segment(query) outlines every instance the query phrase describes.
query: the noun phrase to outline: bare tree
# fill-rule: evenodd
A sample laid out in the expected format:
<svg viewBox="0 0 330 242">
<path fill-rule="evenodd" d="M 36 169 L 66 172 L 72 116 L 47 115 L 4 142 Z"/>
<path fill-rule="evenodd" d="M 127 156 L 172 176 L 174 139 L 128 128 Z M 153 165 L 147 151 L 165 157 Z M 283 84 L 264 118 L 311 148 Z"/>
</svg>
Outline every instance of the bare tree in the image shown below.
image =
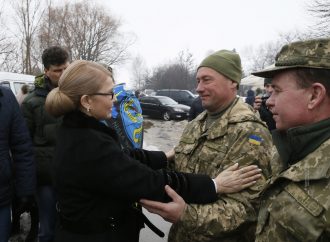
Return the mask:
<svg viewBox="0 0 330 242">
<path fill-rule="evenodd" d="M 124 41 L 119 31 L 120 21 L 111 16 L 101 7 L 89 1 L 81 1 L 83 2 L 72 3 L 68 2 L 63 6 L 52 7 L 51 5 L 48 5 L 47 12 L 42 22 L 39 34 L 40 45 L 44 48 L 50 45 L 59 45 L 67 47 L 71 55 L 72 59 L 80 59 L 91 60 L 104 63 L 108 65 L 112 65 L 120 63 L 127 59 L 126 49 L 134 42 L 129 38 Z"/>
<path fill-rule="evenodd" d="M 193 54 L 188 51 L 190 50 L 187 50 L 179 52 L 177 60 L 178 60 L 178 64 L 180 65 L 181 78 L 181 82 L 183 82 L 183 86 L 187 87 L 185 88 L 191 90 L 195 89 L 196 82 L 195 80 L 195 76 L 196 66 L 194 63 Z"/>
<path fill-rule="evenodd" d="M 316 20 L 316 24 L 312 26 L 311 25 L 314 35 L 318 37 L 329 37 L 330 35 L 330 0 L 314 0 L 309 4 L 307 6 L 307 10 Z"/>
<path fill-rule="evenodd" d="M 243 52 L 242 57 L 242 61 L 244 64 L 244 73 L 247 74 L 254 71 L 263 69 L 268 66 L 274 63 L 276 55 L 282 45 L 281 41 L 276 40 L 278 41 L 270 41 L 260 45 L 258 47 L 252 48 L 246 48 L 241 52 Z"/>
<path fill-rule="evenodd" d="M 12 36 L 10 36 L 10 32 L 8 30 L 8 25 L 5 21 L 8 17 L 4 14 L 8 12 L 8 10 L 4 0 L 0 1 L 0 69 L 3 71 L 15 72 L 19 72 L 20 68 L 16 60 L 20 58 L 17 55 L 17 47 L 14 41 L 12 40 L 16 40 L 16 38 L 12 38 Z"/>
<path fill-rule="evenodd" d="M 18 0 L 15 2 L 13 2 L 13 7 L 16 14 L 15 19 L 18 29 L 18 38 L 20 42 L 22 52 L 21 54 L 23 66 L 22 71 L 24 73 L 33 74 L 36 63 L 32 62 L 33 57 L 32 52 L 33 46 L 36 40 L 36 35 L 39 25 L 41 17 L 44 11 L 41 6 L 41 0 Z"/>
<path fill-rule="evenodd" d="M 133 59 L 132 64 L 132 70 L 133 78 L 132 78 L 135 84 L 135 88 L 139 90 L 144 86 L 145 86 L 144 79 L 146 71 L 145 62 L 141 56 L 137 56 Z"/>
<path fill-rule="evenodd" d="M 254 71 L 257 71 L 263 69 L 272 64 L 274 64 L 276 55 L 280 50 L 283 45 L 290 43 L 294 41 L 304 40 L 312 37 L 312 33 L 308 32 L 303 32 L 297 30 L 284 33 L 280 33 L 278 39 L 271 41 L 266 42 L 254 48 L 245 48 L 243 51 L 242 58 L 244 66 L 244 73 L 249 74 Z"/>
<path fill-rule="evenodd" d="M 149 87 L 156 89 L 170 88 L 171 89 L 175 88 L 180 89 L 187 89 L 191 90 L 195 89 L 195 66 L 193 60 L 192 54 L 187 51 L 185 52 L 183 51 L 178 54 L 178 56 L 175 61 L 173 61 L 170 63 L 161 65 L 153 69 L 152 74 L 146 79 Z"/>
</svg>

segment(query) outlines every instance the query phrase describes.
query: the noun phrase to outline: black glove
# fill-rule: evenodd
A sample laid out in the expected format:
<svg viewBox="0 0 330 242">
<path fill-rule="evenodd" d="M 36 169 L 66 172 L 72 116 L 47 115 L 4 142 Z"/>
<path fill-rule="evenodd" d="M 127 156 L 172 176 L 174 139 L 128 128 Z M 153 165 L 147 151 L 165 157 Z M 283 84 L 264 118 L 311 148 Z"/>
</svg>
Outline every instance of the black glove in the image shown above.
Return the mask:
<svg viewBox="0 0 330 242">
<path fill-rule="evenodd" d="M 18 198 L 16 213 L 17 214 L 19 215 L 25 212 L 29 212 L 38 206 L 37 205 L 34 196 L 23 196 Z"/>
</svg>

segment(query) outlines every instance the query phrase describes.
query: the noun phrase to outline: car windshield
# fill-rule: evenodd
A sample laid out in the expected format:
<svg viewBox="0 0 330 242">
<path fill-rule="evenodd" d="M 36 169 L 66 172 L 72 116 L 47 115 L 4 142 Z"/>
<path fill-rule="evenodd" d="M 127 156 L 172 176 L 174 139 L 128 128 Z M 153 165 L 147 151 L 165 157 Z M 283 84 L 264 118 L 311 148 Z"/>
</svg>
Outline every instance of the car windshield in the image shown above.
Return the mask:
<svg viewBox="0 0 330 242">
<path fill-rule="evenodd" d="M 172 99 L 168 97 L 163 96 L 159 96 L 158 98 L 161 103 L 161 104 L 165 105 L 169 105 L 178 104 L 177 102 Z"/>
</svg>

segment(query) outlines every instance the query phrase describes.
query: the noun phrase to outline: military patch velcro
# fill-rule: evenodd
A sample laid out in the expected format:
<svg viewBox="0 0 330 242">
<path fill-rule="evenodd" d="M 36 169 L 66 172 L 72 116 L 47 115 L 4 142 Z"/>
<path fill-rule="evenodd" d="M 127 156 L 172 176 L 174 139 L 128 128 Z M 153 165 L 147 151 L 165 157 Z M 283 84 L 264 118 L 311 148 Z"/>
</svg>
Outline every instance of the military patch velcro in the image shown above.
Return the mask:
<svg viewBox="0 0 330 242">
<path fill-rule="evenodd" d="M 262 138 L 256 135 L 250 135 L 248 138 L 249 143 L 257 145 L 260 145 L 262 141 Z"/>
<path fill-rule="evenodd" d="M 314 216 L 319 216 L 323 210 L 324 209 L 322 205 L 317 201 L 306 193 L 304 190 L 297 185 L 293 183 L 290 183 L 284 187 L 285 191 L 286 191 L 302 206 L 310 213 Z"/>
</svg>

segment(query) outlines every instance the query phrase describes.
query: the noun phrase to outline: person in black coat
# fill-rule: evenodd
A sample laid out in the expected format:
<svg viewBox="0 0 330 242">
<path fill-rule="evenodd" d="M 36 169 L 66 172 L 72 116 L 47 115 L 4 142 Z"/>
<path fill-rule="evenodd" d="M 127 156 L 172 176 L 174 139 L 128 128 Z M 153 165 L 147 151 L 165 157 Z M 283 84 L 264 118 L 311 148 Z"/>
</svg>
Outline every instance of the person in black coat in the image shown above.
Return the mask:
<svg viewBox="0 0 330 242">
<path fill-rule="evenodd" d="M 269 130 L 270 131 L 276 129 L 276 123 L 274 119 L 273 120 L 273 115 L 266 105 L 266 102 L 267 100 L 271 95 L 273 91 L 273 88 L 271 84 L 272 79 L 270 78 L 265 78 L 264 80 L 265 94 L 261 97 L 257 96 L 255 99 L 253 106 L 255 110 L 259 112 L 261 120 L 262 120 L 266 123 Z"/>
<path fill-rule="evenodd" d="M 250 90 L 247 91 L 247 96 L 245 102 L 251 106 L 253 107 L 253 106 L 255 99 L 255 95 L 254 91 L 250 89 Z"/>
<path fill-rule="evenodd" d="M 58 200 L 59 225 L 56 231 L 55 240 L 59 242 L 74 241 L 85 242 L 93 241 L 107 242 L 114 241 L 119 242 L 138 241 L 140 229 L 146 221 L 144 215 L 133 205 L 142 198 L 146 198 L 161 201 L 170 201 L 170 198 L 166 195 L 164 187 L 168 184 L 188 202 L 201 203 L 207 203 L 217 200 L 217 192 L 227 192 L 226 187 L 232 187 L 231 193 L 251 184 L 259 177 L 258 170 L 254 167 L 241 168 L 243 172 L 250 168 L 253 175 L 247 177 L 235 168 L 222 173 L 213 180 L 207 176 L 180 173 L 163 169 L 167 167 L 167 158 L 164 152 L 137 149 L 126 153 L 122 150 L 115 130 L 100 121 L 111 117 L 111 111 L 115 97 L 113 91 L 114 84 L 110 72 L 100 64 L 81 60 L 72 63 L 64 72 L 59 81 L 59 87 L 50 92 L 46 100 L 46 110 L 55 117 L 64 115 L 63 122 L 57 133 L 57 144 L 54 159 L 54 179 Z"/>
<path fill-rule="evenodd" d="M 31 139 L 23 117 L 16 99 L 14 95 L 10 89 L 0 86 L 0 242 L 8 241 L 11 227 L 11 205 L 14 194 L 17 198 L 17 213 L 21 213 L 24 211 L 28 211 L 34 203 L 34 197 L 36 189 L 36 182 L 35 165 L 33 157 L 33 152 Z"/>
</svg>

